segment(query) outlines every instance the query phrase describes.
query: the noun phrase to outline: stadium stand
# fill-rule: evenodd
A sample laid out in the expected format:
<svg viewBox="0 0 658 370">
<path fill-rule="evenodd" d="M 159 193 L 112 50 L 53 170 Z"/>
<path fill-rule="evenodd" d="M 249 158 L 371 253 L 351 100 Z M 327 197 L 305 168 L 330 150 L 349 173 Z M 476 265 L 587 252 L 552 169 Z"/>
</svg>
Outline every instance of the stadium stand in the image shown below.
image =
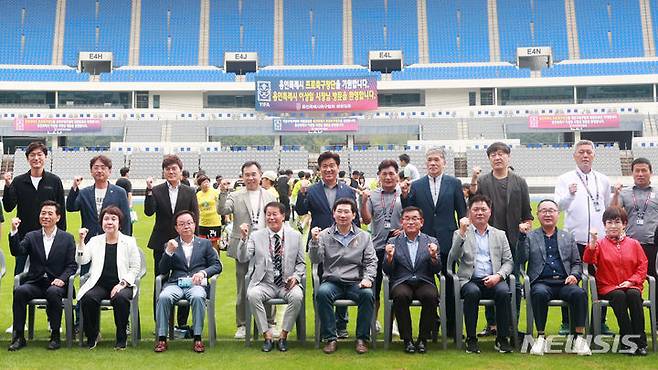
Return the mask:
<svg viewBox="0 0 658 370">
<path fill-rule="evenodd" d="M 131 0 L 100 0 L 96 1 L 82 0 L 67 0 L 63 60 L 64 65 L 77 66 L 79 52 L 103 51 L 109 51 L 113 52 L 113 66 L 127 65 L 130 39 Z"/>
<path fill-rule="evenodd" d="M 281 147 L 281 151 L 279 155 L 280 160 L 279 167 L 281 169 L 304 169 L 308 168 L 308 163 L 309 153 L 302 147 L 294 145 L 295 146 L 287 146 L 285 145 Z"/>
<path fill-rule="evenodd" d="M 130 176 L 135 179 L 144 179 L 151 177 L 158 179 L 162 177 L 162 167 L 161 167 L 163 156 L 163 152 L 147 152 L 137 151 L 129 155 L 126 159 L 126 161 L 130 168 Z"/>
<path fill-rule="evenodd" d="M 343 64 L 343 55 L 342 51 L 343 43 L 342 26 L 343 11 L 341 2 L 334 2 L 323 0 L 285 0 L 284 5 L 284 62 L 288 65 L 336 65 Z"/>
<path fill-rule="evenodd" d="M 231 82 L 235 81 L 235 74 L 231 73 L 225 73 L 224 71 L 214 67 L 205 67 L 202 69 L 147 69 L 121 68 L 116 69 L 111 73 L 101 73 L 101 80 L 108 82 L 203 82 Z"/>
<path fill-rule="evenodd" d="M 422 136 L 424 140 L 455 140 L 459 139 L 458 126 L 458 120 L 433 120 L 429 122 L 421 122 L 420 124 L 421 126 Z"/>
<path fill-rule="evenodd" d="M 502 61 L 516 62 L 516 47 L 551 46 L 554 60 L 568 59 L 568 46 L 564 0 L 497 0 L 501 56 Z"/>
<path fill-rule="evenodd" d="M 519 69 L 512 65 L 478 66 L 449 66 L 418 67 L 410 67 L 400 71 L 394 71 L 391 77 L 395 80 L 424 80 L 437 79 L 441 80 L 454 79 L 485 79 L 508 78 L 530 78 L 530 71 L 527 69 Z"/>
<path fill-rule="evenodd" d="M 90 171 L 89 162 L 95 155 L 105 155 L 112 160 L 112 171 L 109 179 L 113 180 L 119 177 L 119 169 L 124 166 L 125 162 L 124 154 L 120 152 L 109 151 L 105 150 L 99 151 L 87 150 L 77 148 L 61 148 L 53 149 L 49 155 L 52 161 L 52 171 L 58 175 L 62 180 L 65 187 L 69 186 L 69 182 L 76 176 L 88 177 Z"/>
<path fill-rule="evenodd" d="M 50 67 L 46 68 L 0 68 L 0 81 L 52 81 L 73 82 L 77 81 L 81 82 L 85 81 L 89 81 L 89 74 L 85 73 L 80 73 L 75 69 L 67 67 Z"/>
<path fill-rule="evenodd" d="M 556 64 L 551 68 L 542 70 L 542 77 L 558 77 L 581 76 L 600 76 L 623 75 L 635 75 L 654 74 L 658 73 L 658 61 L 646 61 L 639 60 L 635 61 L 617 62 L 595 63 L 575 63 L 565 62 Z"/>
<path fill-rule="evenodd" d="M 642 40 L 642 29 L 640 21 L 640 10 L 638 1 L 618 0 L 575 0 L 578 35 L 580 50 L 580 57 L 586 59 L 632 57 L 640 57 L 644 55 Z"/>
<path fill-rule="evenodd" d="M 198 48 L 199 40 L 200 8 L 200 1 L 152 0 L 141 0 L 141 6 L 140 59 L 140 65 L 197 65 L 199 52 Z"/>
<path fill-rule="evenodd" d="M 487 0 L 426 0 L 427 8 L 427 25 L 430 63 L 483 62 L 490 61 L 488 33 Z"/>
<path fill-rule="evenodd" d="M 180 158 L 183 163 L 183 169 L 188 170 L 192 174 L 199 170 L 199 152 L 193 151 L 187 151 L 185 152 L 178 152 L 174 153 Z M 194 183 L 193 186 L 197 186 Z"/>
<path fill-rule="evenodd" d="M 468 127 L 468 132 L 469 138 L 476 139 L 480 138 L 483 139 L 499 139 L 505 137 L 504 125 L 499 121 L 490 121 L 485 119 L 481 119 L 475 120 L 469 120 Z"/>
<path fill-rule="evenodd" d="M 418 62 L 418 25 L 416 7 L 410 6 L 407 0 L 361 0 L 352 2 L 352 7 L 354 58 L 354 63 L 358 65 L 368 65 L 368 50 L 402 50 L 405 64 L 413 64 Z"/>
<path fill-rule="evenodd" d="M 143 121 L 126 121 L 126 128 L 125 141 L 130 142 L 160 142 L 162 139 L 162 123 L 159 121 Z"/>
<path fill-rule="evenodd" d="M 52 63 L 52 52 L 53 32 L 55 21 L 55 14 L 56 0 L 24 0 L 22 1 L 5 1 L 1 2 L 0 21 L 4 35 L 0 44 L 0 64 L 12 64 L 43 65 Z"/>
<path fill-rule="evenodd" d="M 208 141 L 206 124 L 202 121 L 189 121 L 185 122 L 170 122 L 171 132 L 171 142 L 204 142 Z"/>
<path fill-rule="evenodd" d="M 244 51 L 249 52 L 257 51 L 259 66 L 273 65 L 274 0 L 251 1 L 229 0 L 210 0 L 210 14 L 209 61 L 211 65 L 224 65 L 224 52 Z"/>
</svg>

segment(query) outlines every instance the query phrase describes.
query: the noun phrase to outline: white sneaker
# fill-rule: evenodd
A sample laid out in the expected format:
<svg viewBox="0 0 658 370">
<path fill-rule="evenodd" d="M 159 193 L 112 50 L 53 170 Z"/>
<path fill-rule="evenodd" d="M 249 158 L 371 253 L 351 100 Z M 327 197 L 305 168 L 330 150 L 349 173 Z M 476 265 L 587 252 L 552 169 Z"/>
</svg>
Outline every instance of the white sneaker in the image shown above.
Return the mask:
<svg viewBox="0 0 658 370">
<path fill-rule="evenodd" d="M 246 330 L 245 326 L 239 326 L 234 336 L 234 339 L 245 339 L 246 334 Z"/>
<path fill-rule="evenodd" d="M 538 336 L 533 345 L 530 352 L 531 355 L 536 355 L 543 356 L 545 351 L 546 345 L 546 341 L 544 335 L 539 335 L 541 336 Z"/>
<path fill-rule="evenodd" d="M 573 352 L 580 356 L 591 356 L 592 354 L 591 350 L 587 342 L 583 337 L 579 335 L 575 340 L 573 346 Z"/>
<path fill-rule="evenodd" d="M 396 321 L 393 321 L 392 328 L 392 335 L 395 336 L 399 337 L 400 335 L 398 328 L 397 323 Z"/>
<path fill-rule="evenodd" d="M 377 333 L 380 333 L 381 331 L 381 326 L 379 321 L 377 320 L 376 322 L 375 329 Z"/>
</svg>

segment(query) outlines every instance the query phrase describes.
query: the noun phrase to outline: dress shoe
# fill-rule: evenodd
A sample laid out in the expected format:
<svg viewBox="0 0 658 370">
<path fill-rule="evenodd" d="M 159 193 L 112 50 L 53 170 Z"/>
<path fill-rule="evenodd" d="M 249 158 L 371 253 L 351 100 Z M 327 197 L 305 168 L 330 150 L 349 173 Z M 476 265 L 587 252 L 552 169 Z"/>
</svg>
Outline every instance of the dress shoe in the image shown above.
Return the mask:
<svg viewBox="0 0 658 370">
<path fill-rule="evenodd" d="M 367 342 L 361 339 L 358 339 L 356 340 L 355 349 L 358 354 L 363 354 L 368 352 L 368 348 L 366 343 Z"/>
<path fill-rule="evenodd" d="M 278 350 L 282 352 L 286 352 L 288 349 L 287 339 L 280 338 L 277 343 L 277 346 Z"/>
<path fill-rule="evenodd" d="M 427 346 L 426 340 L 422 339 L 423 340 L 419 339 L 416 344 L 416 351 L 421 354 L 427 353 L 426 352 L 426 344 Z"/>
<path fill-rule="evenodd" d="M 340 329 L 342 330 L 337 330 L 337 338 L 340 339 L 345 339 L 349 337 L 349 334 L 347 330 L 345 329 Z"/>
<path fill-rule="evenodd" d="M 56 350 L 61 348 L 61 343 L 60 336 L 58 335 L 52 335 L 47 348 L 49 350 Z"/>
<path fill-rule="evenodd" d="M 262 346 L 261 350 L 264 352 L 269 352 L 272 350 L 273 346 L 273 340 L 271 339 L 265 339 Z"/>
<path fill-rule="evenodd" d="M 475 337 L 471 337 L 473 338 L 467 338 L 466 341 L 466 353 L 473 354 L 480 354 L 480 350 L 477 338 Z"/>
<path fill-rule="evenodd" d="M 638 348 L 634 353 L 634 356 L 647 356 L 648 352 L 646 347 L 640 347 L 642 348 Z"/>
<path fill-rule="evenodd" d="M 408 353 L 412 354 L 416 352 L 416 349 L 414 344 L 413 341 L 409 340 L 405 340 L 404 343 L 404 350 L 407 354 Z"/>
<path fill-rule="evenodd" d="M 205 347 L 202 340 L 195 340 L 193 346 L 193 351 L 197 353 L 201 353 L 205 352 Z"/>
<path fill-rule="evenodd" d="M 121 339 L 117 339 L 117 340 L 114 347 L 115 350 L 125 350 L 127 346 L 127 339 L 125 338 L 119 338 Z"/>
<path fill-rule="evenodd" d="M 323 348 L 323 352 L 327 354 L 329 354 L 334 353 L 337 349 L 337 341 L 335 340 L 331 340 L 327 342 Z"/>
<path fill-rule="evenodd" d="M 17 351 L 26 346 L 26 341 L 24 337 L 18 337 L 13 339 L 9 347 L 8 348 L 9 351 Z"/>
<path fill-rule="evenodd" d="M 165 341 L 157 341 L 155 347 L 154 346 L 154 351 L 157 353 L 165 352 L 168 348 L 167 342 Z"/>
</svg>

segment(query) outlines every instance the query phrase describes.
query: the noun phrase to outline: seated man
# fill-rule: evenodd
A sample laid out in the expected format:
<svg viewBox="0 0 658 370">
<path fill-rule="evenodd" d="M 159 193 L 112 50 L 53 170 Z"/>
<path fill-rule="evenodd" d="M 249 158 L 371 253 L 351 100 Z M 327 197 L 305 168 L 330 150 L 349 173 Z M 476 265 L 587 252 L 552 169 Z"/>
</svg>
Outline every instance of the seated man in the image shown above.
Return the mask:
<svg viewBox="0 0 658 370">
<path fill-rule="evenodd" d="M 287 337 L 295 322 L 302 305 L 304 294 L 299 284 L 305 276 L 306 269 L 304 248 L 301 234 L 284 223 L 286 211 L 285 206 L 279 202 L 269 202 L 264 209 L 266 228 L 256 231 L 249 236 L 249 225 L 245 224 L 240 225 L 242 238 L 238 246 L 238 262 L 247 263 L 253 260 L 250 270 L 247 274 L 251 279 L 247 291 L 247 297 L 251 310 L 255 316 L 259 331 L 263 333 L 264 341 L 262 351 L 269 352 L 273 349 L 272 331 L 268 324 L 264 302 L 273 298 L 281 298 L 286 300 L 288 304 L 284 313 L 282 327 L 276 347 L 283 352 L 287 351 Z"/>
<path fill-rule="evenodd" d="M 75 259 L 75 243 L 72 235 L 56 228 L 61 216 L 61 208 L 56 202 L 48 200 L 42 203 L 39 219 L 42 229 L 28 232 L 21 241 L 18 230 L 22 219 L 12 218 L 11 231 L 9 238 L 10 251 L 13 256 L 28 256 L 30 263 L 29 269 L 23 283 L 13 292 L 13 335 L 8 351 L 16 351 L 26 346 L 24 331 L 26 316 L 26 306 L 29 301 L 36 298 L 45 298 L 47 302 L 46 310 L 51 331 L 51 337 L 47 348 L 51 350 L 59 349 L 61 345 L 60 336 L 60 331 L 62 311 L 62 298 L 66 295 L 69 276 L 76 274 L 77 266 Z"/>
<path fill-rule="evenodd" d="M 328 354 L 335 352 L 337 347 L 337 340 L 336 319 L 333 307 L 335 300 L 342 299 L 349 299 L 358 303 L 358 311 L 356 331 L 356 352 L 362 354 L 368 351 L 367 342 L 370 337 L 370 326 L 373 319 L 374 297 L 372 286 L 376 276 L 377 259 L 370 235 L 352 224 L 357 214 L 357 206 L 355 200 L 348 198 L 339 198 L 332 207 L 335 224 L 325 230 L 315 227 L 311 230 L 311 239 L 309 243 L 309 255 L 311 262 L 315 264 L 322 263 L 324 267 L 321 283 L 316 292 L 317 315 L 320 317 L 322 338 L 326 343 L 322 351 Z"/>
<path fill-rule="evenodd" d="M 557 229 L 556 225 L 559 217 L 559 207 L 555 201 L 548 199 L 544 199 L 537 205 L 537 215 L 542 227 L 530 232 L 531 224 L 523 223 L 519 225 L 520 236 L 518 248 L 521 267 L 527 261 L 527 272 L 531 287 L 531 293 L 532 311 L 534 315 L 538 336 L 531 349 L 531 355 L 543 355 L 546 348 L 546 342 L 544 335 L 548 311 L 548 301 L 555 299 L 560 299 L 568 302 L 572 313 L 572 319 L 575 324 L 576 339 L 573 347 L 575 352 L 580 355 L 591 355 L 590 349 L 584 337 L 588 304 L 586 291 L 577 285 L 582 276 L 582 265 L 577 245 L 571 234 Z"/>
<path fill-rule="evenodd" d="M 438 292 L 435 282 L 434 275 L 441 271 L 441 264 L 438 251 L 438 243 L 436 239 L 419 231 L 423 225 L 423 214 L 419 208 L 411 206 L 402 210 L 401 222 L 404 232 L 396 237 L 389 240 L 385 248 L 386 255 L 382 267 L 384 271 L 390 278 L 391 296 L 393 300 L 393 306 L 401 337 L 404 342 L 404 350 L 408 353 L 425 353 L 427 341 L 436 318 L 436 310 L 438 302 Z M 413 299 L 421 300 L 422 306 L 418 340 L 414 346 L 412 339 L 412 331 L 409 307 Z"/>
<path fill-rule="evenodd" d="M 196 223 L 192 212 L 185 210 L 177 213 L 174 217 L 175 227 L 179 236 L 167 242 L 165 251 L 160 262 L 158 270 L 168 274 L 168 279 L 158 298 L 156 305 L 156 318 L 158 339 L 154 347 L 155 352 L 163 352 L 167 350 L 167 337 L 170 314 L 173 305 L 181 299 L 188 300 L 192 308 L 194 341 L 193 350 L 199 353 L 205 350 L 201 337 L 205 312 L 205 300 L 207 296 L 207 279 L 221 272 L 222 267 L 218 257 L 209 240 L 196 237 L 194 233 L 196 228 Z"/>
<path fill-rule="evenodd" d="M 476 331 L 478 316 L 478 306 L 481 298 L 495 300 L 495 316 L 498 330 L 495 347 L 500 353 L 509 353 L 513 351 L 509 341 L 510 309 L 510 294 L 509 287 L 505 280 L 513 270 L 513 262 L 511 252 L 506 236 L 504 232 L 489 225 L 488 222 L 491 215 L 491 200 L 485 195 L 477 194 L 469 198 L 468 208 L 469 216 L 461 219 L 459 229 L 454 232 L 452 247 L 449 254 L 448 261 L 457 261 L 459 268 L 457 272 L 461 288 L 461 296 L 463 300 L 466 331 L 467 335 L 466 348 L 467 353 L 480 353 Z"/>
</svg>

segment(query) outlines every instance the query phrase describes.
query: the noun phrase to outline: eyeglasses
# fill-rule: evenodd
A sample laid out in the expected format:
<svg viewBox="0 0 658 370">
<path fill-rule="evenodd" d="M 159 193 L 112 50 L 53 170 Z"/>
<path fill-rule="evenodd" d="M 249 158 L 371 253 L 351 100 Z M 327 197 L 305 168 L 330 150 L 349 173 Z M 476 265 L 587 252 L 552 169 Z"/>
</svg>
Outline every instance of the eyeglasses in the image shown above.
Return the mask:
<svg viewBox="0 0 658 370">
<path fill-rule="evenodd" d="M 544 214 L 553 214 L 558 212 L 558 210 L 556 209 L 542 209 L 537 211 L 539 212 L 537 213 Z"/>
<path fill-rule="evenodd" d="M 417 222 L 421 220 L 421 218 L 419 217 L 403 217 L 402 220 L 404 222 Z"/>
<path fill-rule="evenodd" d="M 194 221 L 190 221 L 186 222 L 178 222 L 176 225 L 180 227 L 189 226 L 193 226 L 195 225 Z"/>
</svg>

